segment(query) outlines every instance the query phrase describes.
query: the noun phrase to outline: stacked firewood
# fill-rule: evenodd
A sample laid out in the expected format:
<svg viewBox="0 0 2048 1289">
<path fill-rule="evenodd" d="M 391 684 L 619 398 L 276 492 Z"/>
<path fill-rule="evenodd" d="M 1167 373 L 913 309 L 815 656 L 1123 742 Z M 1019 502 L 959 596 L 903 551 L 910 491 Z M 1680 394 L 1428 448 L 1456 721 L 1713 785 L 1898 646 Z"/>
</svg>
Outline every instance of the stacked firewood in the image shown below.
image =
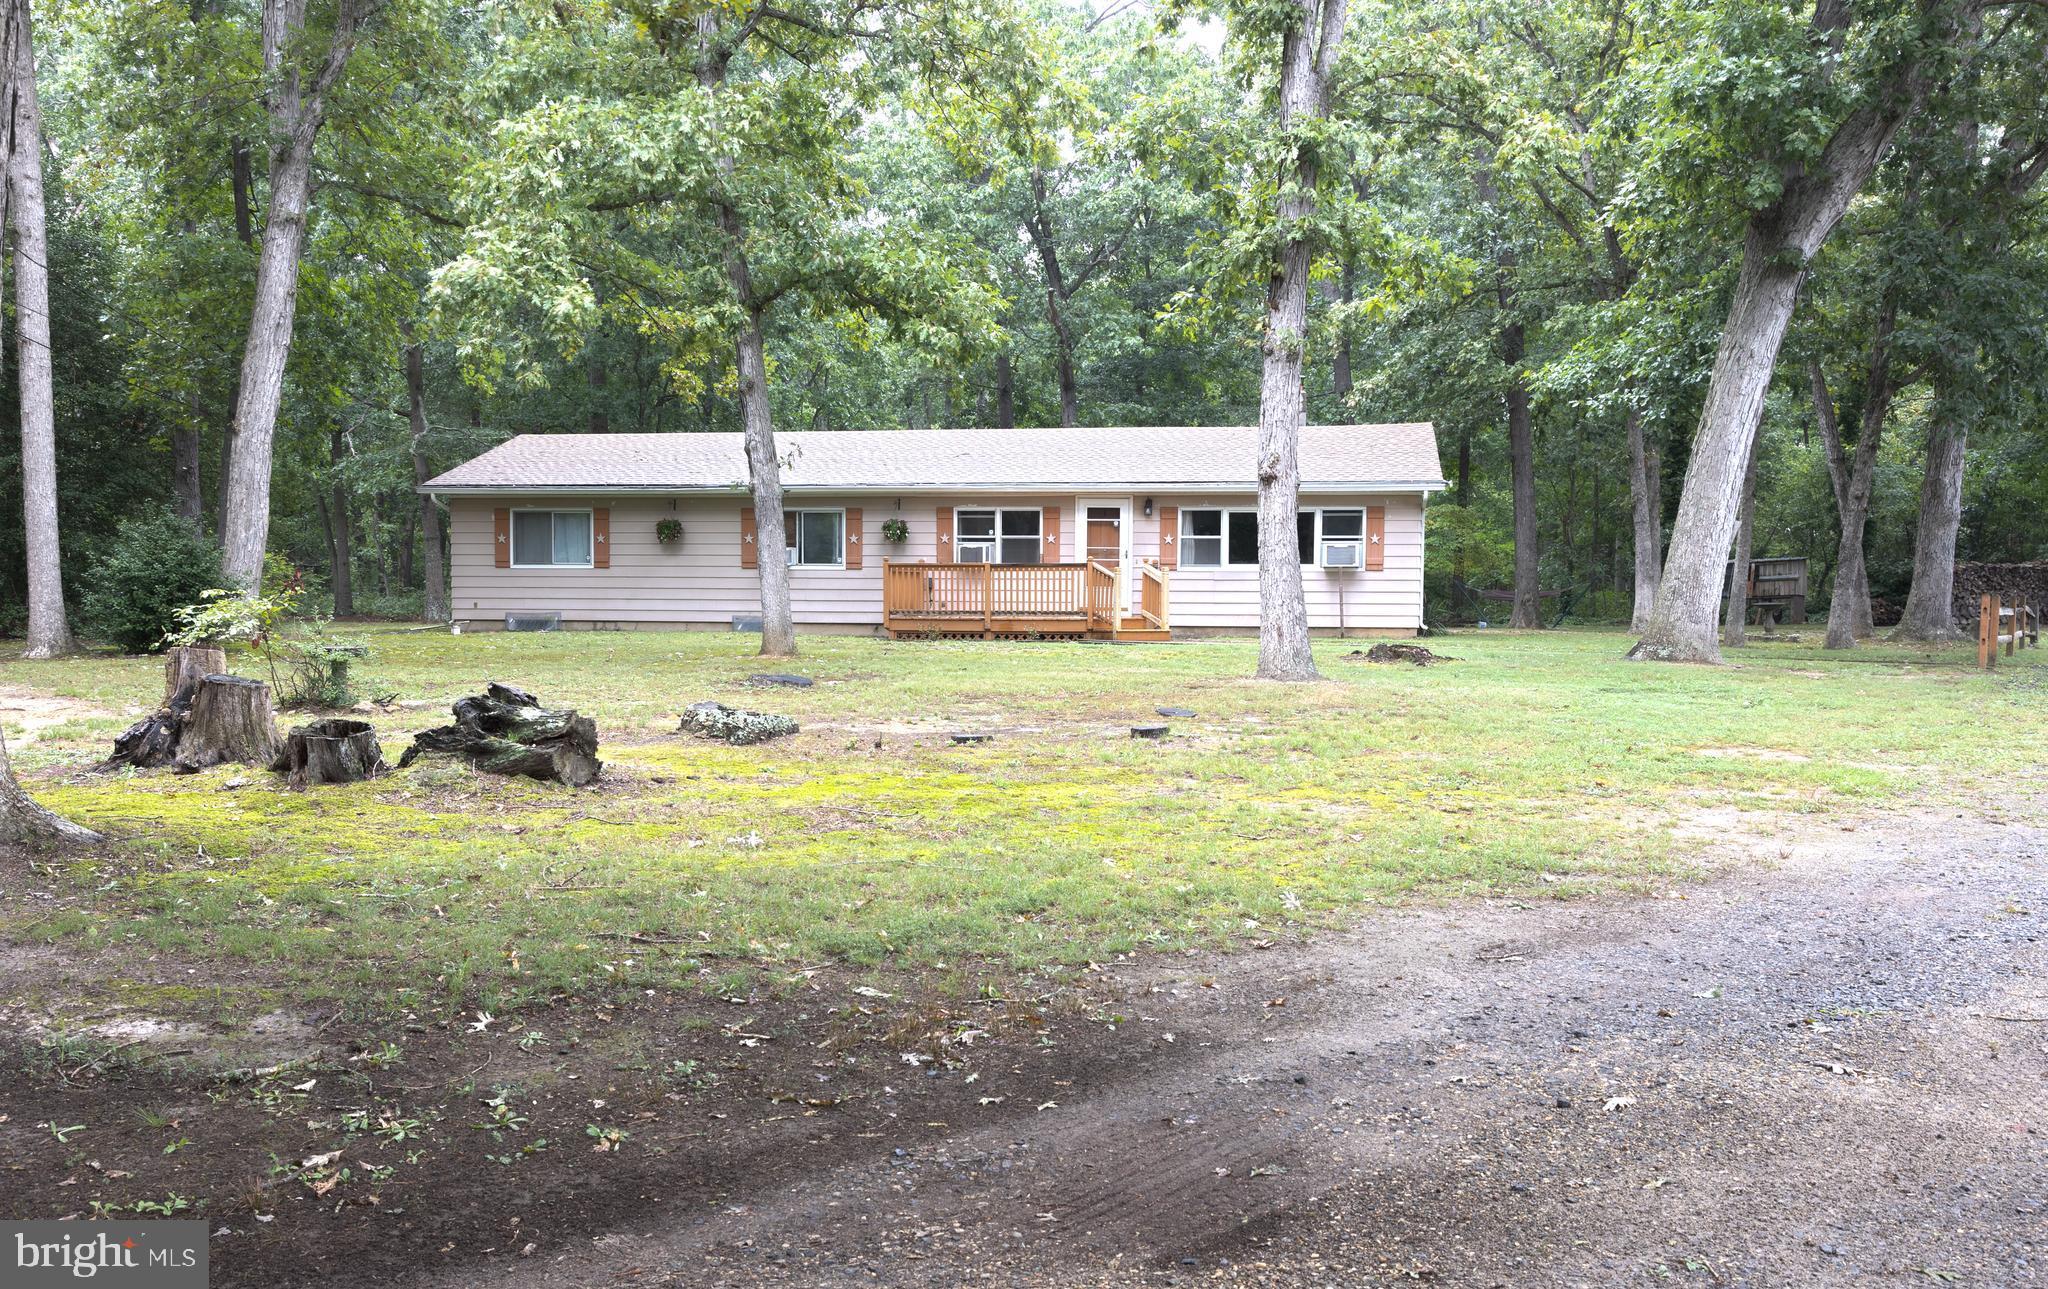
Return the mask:
<svg viewBox="0 0 2048 1289">
<path fill-rule="evenodd" d="M 2003 564 L 1958 562 L 1955 567 L 1952 611 L 1957 622 L 1973 632 L 1978 619 L 1980 599 L 1983 594 L 1995 594 L 2008 601 L 2016 600 L 2036 606 L 2048 605 L 2048 560 L 2028 563 L 2011 563 Z"/>
</svg>

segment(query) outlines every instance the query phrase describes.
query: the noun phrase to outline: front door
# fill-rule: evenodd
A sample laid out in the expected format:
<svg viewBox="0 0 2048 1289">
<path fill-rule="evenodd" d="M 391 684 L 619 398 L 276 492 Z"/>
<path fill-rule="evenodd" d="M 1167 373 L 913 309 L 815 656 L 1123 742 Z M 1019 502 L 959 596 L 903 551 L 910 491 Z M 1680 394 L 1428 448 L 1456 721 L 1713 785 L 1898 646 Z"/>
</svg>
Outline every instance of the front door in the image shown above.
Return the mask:
<svg viewBox="0 0 2048 1289">
<path fill-rule="evenodd" d="M 1122 511 L 1118 505 L 1088 505 L 1085 511 L 1086 524 L 1085 543 L 1087 560 L 1111 567 L 1121 567 L 1123 558 Z"/>
<path fill-rule="evenodd" d="M 1128 499 L 1080 498 L 1079 502 L 1080 536 L 1086 559 L 1118 570 L 1119 602 L 1128 612 L 1133 585 L 1127 571 L 1130 560 L 1130 503 Z"/>
</svg>

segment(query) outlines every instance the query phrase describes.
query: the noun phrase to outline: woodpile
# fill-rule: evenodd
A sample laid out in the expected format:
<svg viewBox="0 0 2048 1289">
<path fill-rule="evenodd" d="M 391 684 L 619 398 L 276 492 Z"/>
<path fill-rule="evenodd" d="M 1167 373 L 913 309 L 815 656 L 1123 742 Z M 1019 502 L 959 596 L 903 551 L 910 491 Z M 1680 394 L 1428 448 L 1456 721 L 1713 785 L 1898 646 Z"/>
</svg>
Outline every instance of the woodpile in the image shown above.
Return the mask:
<svg viewBox="0 0 2048 1289">
<path fill-rule="evenodd" d="M 387 769 L 373 727 L 366 722 L 347 719 L 326 719 L 291 729 L 280 752 L 270 767 L 273 771 L 287 774 L 290 787 L 301 791 L 313 784 L 354 782 L 374 777 Z"/>
<path fill-rule="evenodd" d="M 282 743 L 277 733 L 270 687 L 262 682 L 226 674 L 224 652 L 213 646 L 188 646 L 172 650 L 165 663 L 166 691 L 162 707 L 117 737 L 113 753 L 101 768 L 170 766 L 178 773 L 189 773 L 230 761 L 269 766 L 278 756 Z"/>
<path fill-rule="evenodd" d="M 2035 562 L 2001 564 L 1961 562 L 1956 563 L 1952 602 L 1952 614 L 1958 625 L 1972 634 L 1976 631 L 1981 595 L 1996 594 L 2008 603 L 2017 601 L 2036 606 L 2048 605 L 2048 560 Z"/>
<path fill-rule="evenodd" d="M 424 754 L 458 755 L 483 771 L 581 786 L 593 781 L 601 771 L 594 722 L 571 709 L 545 709 L 532 693 L 494 682 L 483 695 L 466 697 L 453 704 L 454 724 L 421 732 L 399 760 L 402 769 Z"/>
</svg>

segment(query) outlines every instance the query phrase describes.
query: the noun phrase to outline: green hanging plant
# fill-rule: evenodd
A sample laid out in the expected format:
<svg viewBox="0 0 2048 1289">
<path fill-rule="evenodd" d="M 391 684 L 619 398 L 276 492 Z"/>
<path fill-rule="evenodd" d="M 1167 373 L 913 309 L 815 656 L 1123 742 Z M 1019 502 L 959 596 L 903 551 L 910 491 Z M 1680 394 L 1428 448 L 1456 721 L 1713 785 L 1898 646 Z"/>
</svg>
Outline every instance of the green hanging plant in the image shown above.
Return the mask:
<svg viewBox="0 0 2048 1289">
<path fill-rule="evenodd" d="M 900 518 L 889 518 L 884 521 L 881 527 L 881 531 L 885 541 L 894 544 L 899 544 L 907 540 L 910 532 L 906 521 Z"/>
<path fill-rule="evenodd" d="M 672 545 L 680 542 L 684 535 L 684 530 L 679 520 L 672 518 L 665 518 L 658 521 L 655 527 L 656 538 L 662 545 Z"/>
</svg>

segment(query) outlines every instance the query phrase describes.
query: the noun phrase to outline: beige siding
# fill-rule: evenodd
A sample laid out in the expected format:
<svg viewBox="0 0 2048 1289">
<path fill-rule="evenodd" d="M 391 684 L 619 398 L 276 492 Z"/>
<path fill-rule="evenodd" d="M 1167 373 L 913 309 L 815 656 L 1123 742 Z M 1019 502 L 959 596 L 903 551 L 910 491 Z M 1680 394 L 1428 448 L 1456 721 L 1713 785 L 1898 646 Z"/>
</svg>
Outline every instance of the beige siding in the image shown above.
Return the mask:
<svg viewBox="0 0 2048 1289">
<path fill-rule="evenodd" d="M 736 496 L 671 499 L 562 495 L 501 500 L 481 497 L 450 498 L 452 603 L 455 618 L 480 625 L 500 624 L 507 613 L 555 612 L 571 624 L 727 626 L 734 616 L 759 613 L 757 571 L 739 565 L 739 514 L 746 501 Z M 1060 557 L 1079 560 L 1078 506 L 1104 500 L 1095 496 L 938 497 L 865 494 L 792 498 L 793 508 L 861 508 L 864 562 L 861 569 L 792 569 L 792 610 L 799 626 L 845 629 L 880 625 L 882 561 L 937 559 L 936 510 L 940 506 L 1060 507 Z M 1307 567 L 1304 577 L 1312 627 L 1337 627 L 1340 580 L 1345 627 L 1411 629 L 1421 624 L 1423 500 L 1413 494 L 1346 498 L 1303 496 L 1303 506 L 1386 506 L 1385 569 L 1344 574 Z M 496 568 L 493 511 L 499 504 L 515 508 L 610 508 L 611 568 Z M 1259 618 L 1256 568 L 1180 569 L 1171 576 L 1171 621 L 1176 628 L 1255 627 Z M 1138 559 L 1158 557 L 1161 506 L 1253 506 L 1249 494 L 1152 495 L 1153 515 L 1143 515 L 1144 497 L 1132 498 L 1132 554 Z M 883 542 L 881 525 L 896 516 L 909 523 L 910 539 L 896 547 Z M 655 538 L 655 525 L 670 517 L 684 526 L 683 541 L 665 548 Z"/>
<path fill-rule="evenodd" d="M 1371 505 L 1386 506 L 1384 569 L 1334 572 L 1317 567 L 1303 568 L 1304 592 L 1312 628 L 1419 628 L 1422 614 L 1423 500 L 1417 494 L 1337 497 L 1305 494 L 1300 501 L 1303 508 L 1358 508 Z M 1257 627 L 1259 618 L 1258 573 L 1255 567 L 1201 568 L 1179 567 L 1173 572 L 1170 583 L 1172 625 L 1178 628 Z M 1161 503 L 1185 509 L 1203 507 L 1254 508 L 1257 500 L 1252 494 L 1204 494 L 1154 498 L 1155 515 L 1136 519 L 1134 556 L 1156 559 L 1160 549 Z"/>
</svg>

